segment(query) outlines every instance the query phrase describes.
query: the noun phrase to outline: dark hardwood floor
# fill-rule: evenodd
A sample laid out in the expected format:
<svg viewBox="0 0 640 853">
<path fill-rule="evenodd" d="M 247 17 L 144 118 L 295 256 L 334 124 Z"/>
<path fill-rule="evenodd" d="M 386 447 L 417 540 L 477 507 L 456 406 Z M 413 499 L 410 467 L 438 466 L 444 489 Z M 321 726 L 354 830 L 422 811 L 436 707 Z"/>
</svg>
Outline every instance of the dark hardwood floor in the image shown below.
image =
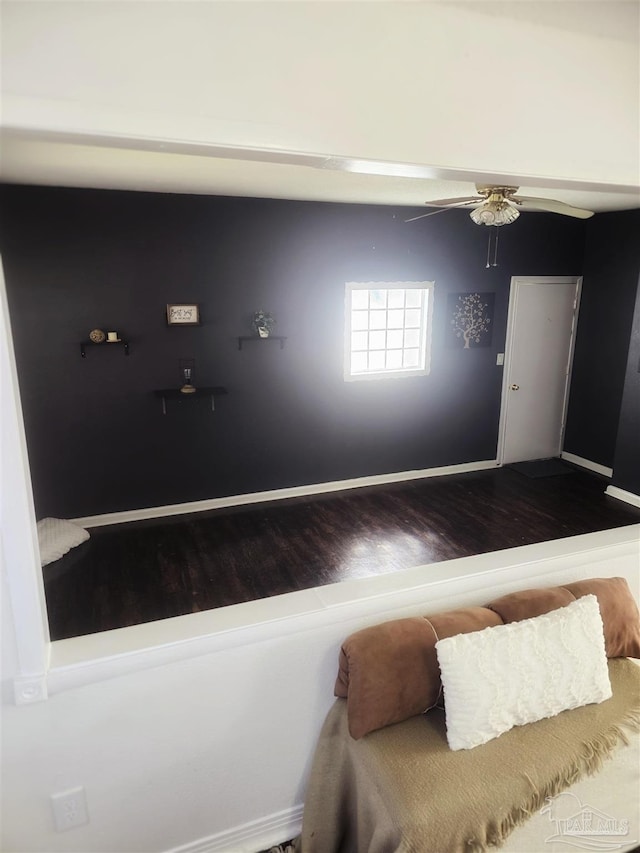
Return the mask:
<svg viewBox="0 0 640 853">
<path fill-rule="evenodd" d="M 382 487 L 369 487 L 310 498 L 301 498 L 92 529 L 90 540 L 44 569 L 46 598 L 52 639 L 62 639 L 229 605 L 354 578 L 363 578 L 424 564 L 632 524 L 640 522 L 640 510 L 605 495 L 606 479 L 568 466 L 564 474 L 533 479 L 509 468 L 418 480 Z"/>
</svg>

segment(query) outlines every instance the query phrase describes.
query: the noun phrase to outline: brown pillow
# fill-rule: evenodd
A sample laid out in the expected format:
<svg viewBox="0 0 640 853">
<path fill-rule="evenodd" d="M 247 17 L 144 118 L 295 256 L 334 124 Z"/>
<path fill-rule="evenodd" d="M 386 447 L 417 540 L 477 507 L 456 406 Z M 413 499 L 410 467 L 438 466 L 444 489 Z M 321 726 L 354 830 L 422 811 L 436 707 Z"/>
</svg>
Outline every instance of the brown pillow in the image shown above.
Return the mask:
<svg viewBox="0 0 640 853">
<path fill-rule="evenodd" d="M 440 673 L 435 648 L 438 639 L 501 624 L 500 617 L 485 608 L 473 607 L 436 615 L 430 618 L 414 617 L 391 621 L 356 632 L 345 640 L 340 653 L 339 671 L 335 687 L 335 695 L 347 698 L 348 722 L 351 736 L 357 739 L 371 731 L 424 712 L 436 703 L 441 689 Z"/>
<path fill-rule="evenodd" d="M 640 613 L 625 578 L 616 577 L 612 578 L 589 579 L 557 587 L 524 590 L 504 596 L 489 603 L 487 607 L 500 615 L 505 624 L 537 616 L 563 606 L 580 597 L 590 594 L 596 595 L 600 608 L 604 628 L 606 657 L 640 657 Z"/>
<path fill-rule="evenodd" d="M 608 658 L 619 657 L 627 657 L 640 658 L 640 612 L 625 578 L 619 577 L 600 579 L 590 579 L 563 585 L 577 598 L 590 594 L 596 595 L 599 604 L 604 627 L 606 653 Z"/>
<path fill-rule="evenodd" d="M 500 615 L 504 623 L 511 623 L 538 616 L 567 605 L 576 600 L 572 592 L 564 587 L 551 587 L 540 589 L 528 589 L 505 595 L 493 601 L 485 606 Z"/>
</svg>

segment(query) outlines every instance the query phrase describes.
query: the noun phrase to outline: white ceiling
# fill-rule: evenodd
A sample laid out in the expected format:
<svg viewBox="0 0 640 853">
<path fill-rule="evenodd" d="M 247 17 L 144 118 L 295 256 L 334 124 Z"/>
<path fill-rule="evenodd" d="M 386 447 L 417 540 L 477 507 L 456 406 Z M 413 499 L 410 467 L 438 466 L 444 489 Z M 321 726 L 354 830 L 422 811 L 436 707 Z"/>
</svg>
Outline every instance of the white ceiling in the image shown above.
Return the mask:
<svg viewBox="0 0 640 853">
<path fill-rule="evenodd" d="M 1 177 L 4 182 L 412 206 L 434 199 L 473 195 L 475 182 L 519 186 L 521 195 L 554 199 L 596 211 L 640 208 L 640 3 L 590 0 L 542 2 L 438 0 L 427 2 L 200 2 L 24 2 L 3 0 Z"/>
<path fill-rule="evenodd" d="M 217 149 L 197 146 L 201 153 L 187 154 L 179 144 L 176 151 L 145 150 L 143 141 L 119 141 L 117 146 L 94 139 L 90 145 L 43 138 L 31 133 L 5 132 L 2 136 L 1 177 L 6 182 L 59 186 L 288 199 L 409 206 L 420 206 L 433 199 L 475 196 L 475 182 L 518 185 L 520 195 L 556 200 L 597 212 L 640 208 L 640 188 L 588 184 L 584 182 L 549 180 L 550 186 L 544 186 L 544 180 L 493 173 L 440 170 L 418 165 L 370 161 L 353 162 L 345 158 L 299 155 L 293 152 L 237 151 L 235 156 L 215 156 Z M 264 161 L 276 156 L 285 160 L 316 163 L 309 165 Z M 372 171 L 413 172 L 411 176 L 369 173 Z M 345 170 L 345 164 L 368 172 Z"/>
</svg>

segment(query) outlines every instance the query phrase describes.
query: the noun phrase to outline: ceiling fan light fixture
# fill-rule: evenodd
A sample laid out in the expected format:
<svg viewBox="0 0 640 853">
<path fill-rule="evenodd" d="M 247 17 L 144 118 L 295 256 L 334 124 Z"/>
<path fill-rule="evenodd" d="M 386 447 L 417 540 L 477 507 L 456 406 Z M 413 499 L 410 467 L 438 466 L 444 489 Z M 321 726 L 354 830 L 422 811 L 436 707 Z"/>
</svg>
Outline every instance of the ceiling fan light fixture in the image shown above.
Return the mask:
<svg viewBox="0 0 640 853">
<path fill-rule="evenodd" d="M 505 201 L 496 201 L 490 200 L 471 211 L 470 216 L 474 223 L 479 225 L 500 226 L 514 222 L 520 214 L 516 207 Z"/>
</svg>

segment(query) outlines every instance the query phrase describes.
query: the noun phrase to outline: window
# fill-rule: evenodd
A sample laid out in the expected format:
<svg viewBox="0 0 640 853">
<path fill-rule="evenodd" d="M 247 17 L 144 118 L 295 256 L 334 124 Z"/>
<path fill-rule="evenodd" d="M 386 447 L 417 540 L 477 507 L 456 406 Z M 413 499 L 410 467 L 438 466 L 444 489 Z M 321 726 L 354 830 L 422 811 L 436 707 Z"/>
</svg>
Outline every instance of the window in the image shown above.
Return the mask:
<svg viewBox="0 0 640 853">
<path fill-rule="evenodd" d="M 423 375 L 429 373 L 429 358 L 433 293 L 434 282 L 348 282 L 346 286 L 345 348 L 345 380 L 369 379 L 396 376 Z"/>
</svg>

